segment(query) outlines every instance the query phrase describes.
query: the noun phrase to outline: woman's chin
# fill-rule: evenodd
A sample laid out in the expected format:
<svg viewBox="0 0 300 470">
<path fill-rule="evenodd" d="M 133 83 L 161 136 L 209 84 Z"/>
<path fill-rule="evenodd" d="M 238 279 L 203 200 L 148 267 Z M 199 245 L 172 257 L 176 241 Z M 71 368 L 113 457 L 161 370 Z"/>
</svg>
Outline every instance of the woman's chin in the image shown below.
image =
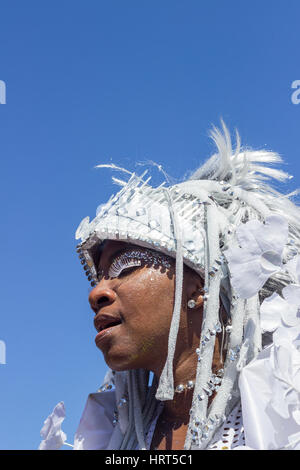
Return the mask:
<svg viewBox="0 0 300 470">
<path fill-rule="evenodd" d="M 133 357 L 124 357 L 126 356 L 120 357 L 113 357 L 111 354 L 107 353 L 108 354 L 104 354 L 104 359 L 109 368 L 116 371 L 123 371 L 141 368 L 143 366 L 138 363 L 137 358 Z"/>
</svg>

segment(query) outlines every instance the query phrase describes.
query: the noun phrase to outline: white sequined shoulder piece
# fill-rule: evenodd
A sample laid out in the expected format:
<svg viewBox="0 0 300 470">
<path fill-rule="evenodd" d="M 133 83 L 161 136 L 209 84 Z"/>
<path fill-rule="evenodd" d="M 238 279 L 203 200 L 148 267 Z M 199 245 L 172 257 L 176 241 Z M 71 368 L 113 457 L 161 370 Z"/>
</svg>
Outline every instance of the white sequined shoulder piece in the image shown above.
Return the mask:
<svg viewBox="0 0 300 470">
<path fill-rule="evenodd" d="M 207 449 L 210 450 L 230 450 L 236 447 L 241 446 L 245 446 L 244 427 L 243 428 L 242 411 L 240 403 L 238 406 L 236 406 L 229 416 L 224 424 L 217 432 L 214 438 L 210 444 Z"/>
</svg>

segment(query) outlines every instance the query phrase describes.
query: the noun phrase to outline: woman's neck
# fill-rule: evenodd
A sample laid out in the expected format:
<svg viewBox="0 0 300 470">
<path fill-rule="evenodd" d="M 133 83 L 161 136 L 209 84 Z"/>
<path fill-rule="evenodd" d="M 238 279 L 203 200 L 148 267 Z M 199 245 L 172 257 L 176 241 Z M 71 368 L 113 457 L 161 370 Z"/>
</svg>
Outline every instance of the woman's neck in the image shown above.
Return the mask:
<svg viewBox="0 0 300 470">
<path fill-rule="evenodd" d="M 188 383 L 192 381 L 195 383 L 197 363 L 197 357 L 195 353 L 191 354 L 185 354 L 179 359 L 177 359 L 174 374 L 174 396 L 172 400 L 168 400 L 164 402 L 163 417 L 168 421 L 180 421 L 189 423 L 189 411 L 191 407 L 194 388 L 189 384 L 190 388 L 187 387 Z M 177 392 L 175 388 L 179 386 L 184 386 L 184 390 L 181 392 Z"/>
<path fill-rule="evenodd" d="M 192 380 L 195 385 L 198 357 L 195 351 L 196 348 L 194 344 L 193 346 L 189 351 L 185 351 L 179 358 L 177 357 L 174 361 L 175 366 L 174 369 L 174 396 L 172 400 L 164 401 L 163 418 L 169 421 L 180 421 L 183 423 L 189 423 L 190 411 L 192 404 L 193 395 L 194 391 L 194 387 L 188 388 L 188 382 Z M 220 354 L 219 342 L 219 338 L 216 338 L 214 356 L 212 365 L 212 369 L 216 372 L 223 367 Z M 180 393 L 175 391 L 178 385 L 184 385 L 184 390 Z M 214 392 L 209 398 L 209 406 L 215 395 Z"/>
</svg>

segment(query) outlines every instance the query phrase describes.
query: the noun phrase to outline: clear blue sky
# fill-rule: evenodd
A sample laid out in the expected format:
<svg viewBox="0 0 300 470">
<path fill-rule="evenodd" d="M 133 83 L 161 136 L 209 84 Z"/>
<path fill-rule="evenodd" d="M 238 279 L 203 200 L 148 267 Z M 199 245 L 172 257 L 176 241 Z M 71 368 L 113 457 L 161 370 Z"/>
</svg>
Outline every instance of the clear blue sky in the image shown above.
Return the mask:
<svg viewBox="0 0 300 470">
<path fill-rule="evenodd" d="M 286 169 L 296 176 L 287 189 L 300 187 L 299 169 L 300 143 L 300 106 L 291 103 L 292 81 L 299 79 L 300 1 L 182 0 L 84 0 L 21 1 L 1 0 L 0 5 L 0 79 L 6 83 L 6 104 L 0 105 L 1 205 L 1 252 L 0 338 L 7 346 L 7 364 L 0 366 L 0 449 L 36 449 L 40 441 L 39 432 L 44 420 L 59 400 L 65 402 L 67 417 L 63 427 L 71 443 L 88 394 L 99 387 L 106 368 L 100 352 L 94 344 L 95 332 L 87 300 L 89 286 L 76 256 L 74 233 L 81 219 L 87 215 L 94 216 L 97 205 L 106 201 L 112 191 L 110 170 L 93 170 L 94 165 L 111 161 L 134 170 L 135 162 L 150 159 L 162 164 L 168 173 L 179 179 L 188 169 L 194 169 L 214 150 L 207 136 L 211 124 L 218 124 L 221 116 L 231 129 L 239 128 L 243 143 L 258 149 L 262 147 L 278 151 L 286 160 Z"/>
</svg>

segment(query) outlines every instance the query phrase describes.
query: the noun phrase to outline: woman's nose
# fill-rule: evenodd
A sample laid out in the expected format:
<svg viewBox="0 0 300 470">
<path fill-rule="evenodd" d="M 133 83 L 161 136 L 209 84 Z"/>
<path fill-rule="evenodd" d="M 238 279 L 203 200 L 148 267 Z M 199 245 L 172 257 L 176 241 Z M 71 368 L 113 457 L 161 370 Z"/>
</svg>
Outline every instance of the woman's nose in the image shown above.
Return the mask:
<svg viewBox="0 0 300 470">
<path fill-rule="evenodd" d="M 96 285 L 92 291 L 90 292 L 88 300 L 93 311 L 94 311 L 96 315 L 102 307 L 108 305 L 109 305 L 115 301 L 116 297 L 116 292 L 111 289 L 102 285 L 101 286 L 101 281 L 100 283 Z"/>
</svg>

